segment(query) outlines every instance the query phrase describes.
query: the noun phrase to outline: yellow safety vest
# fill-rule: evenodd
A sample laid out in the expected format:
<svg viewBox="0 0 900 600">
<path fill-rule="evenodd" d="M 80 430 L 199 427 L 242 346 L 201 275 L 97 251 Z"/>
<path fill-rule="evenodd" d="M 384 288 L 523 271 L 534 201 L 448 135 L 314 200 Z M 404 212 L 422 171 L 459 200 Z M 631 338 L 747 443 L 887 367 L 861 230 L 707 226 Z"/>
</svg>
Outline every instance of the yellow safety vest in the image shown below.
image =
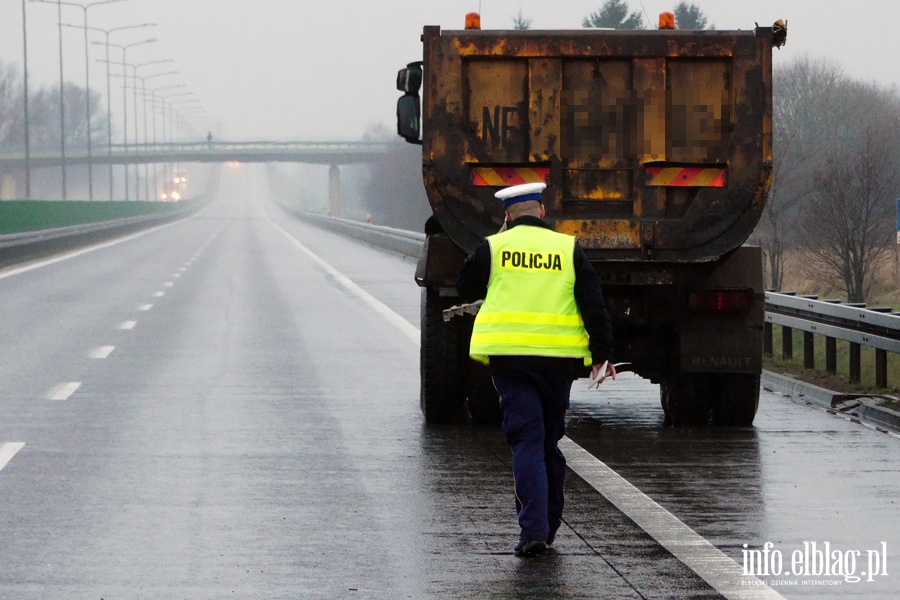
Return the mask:
<svg viewBox="0 0 900 600">
<path fill-rule="evenodd" d="M 491 273 L 485 300 L 476 317 L 470 345 L 470 357 L 487 365 L 490 355 L 518 355 L 583 358 L 585 366 L 591 364 L 587 333 L 574 297 L 575 272 L 574 267 L 574 237 L 540 227 L 521 225 L 487 238 L 491 251 Z"/>
</svg>

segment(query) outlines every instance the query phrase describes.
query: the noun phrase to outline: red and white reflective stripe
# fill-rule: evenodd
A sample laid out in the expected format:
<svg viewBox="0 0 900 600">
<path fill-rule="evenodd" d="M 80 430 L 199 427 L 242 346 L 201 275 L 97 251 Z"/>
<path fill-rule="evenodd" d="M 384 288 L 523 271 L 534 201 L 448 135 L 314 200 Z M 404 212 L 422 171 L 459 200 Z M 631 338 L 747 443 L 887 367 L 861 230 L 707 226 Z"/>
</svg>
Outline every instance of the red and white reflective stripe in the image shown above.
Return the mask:
<svg viewBox="0 0 900 600">
<path fill-rule="evenodd" d="M 529 183 L 537 183 L 546 182 L 549 175 L 549 167 L 497 167 L 473 166 L 471 173 L 471 182 L 477 186 L 508 186 Z"/>
<path fill-rule="evenodd" d="M 646 166 L 645 170 L 647 177 L 646 186 L 681 187 L 725 187 L 726 179 L 726 169 L 722 167 L 678 167 Z"/>
</svg>

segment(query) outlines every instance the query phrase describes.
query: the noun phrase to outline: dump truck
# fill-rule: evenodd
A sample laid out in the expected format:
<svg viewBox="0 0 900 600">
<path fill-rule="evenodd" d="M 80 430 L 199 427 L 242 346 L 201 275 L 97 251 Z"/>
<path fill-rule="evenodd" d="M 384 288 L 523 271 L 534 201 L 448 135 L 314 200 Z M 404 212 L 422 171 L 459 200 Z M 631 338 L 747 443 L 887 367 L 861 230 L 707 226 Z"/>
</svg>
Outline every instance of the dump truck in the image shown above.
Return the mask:
<svg viewBox="0 0 900 600">
<path fill-rule="evenodd" d="M 432 215 L 423 226 L 427 238 L 414 275 L 421 291 L 421 408 L 427 422 L 446 422 L 468 417 L 475 422 L 495 422 L 499 417 L 498 400 L 486 368 L 467 357 L 474 311 L 458 311 L 462 316 L 445 320 L 445 311 L 460 303 L 454 284 L 465 259 L 485 237 L 499 231 L 505 212 L 493 194 L 504 186 L 545 181 L 546 220 L 558 231 L 576 236 L 602 281 L 615 336 L 614 359 L 658 385 L 664 420 L 675 425 L 751 426 L 756 413 L 760 389 L 764 312 L 762 249 L 745 244 L 763 212 L 772 176 L 772 48 L 783 43 L 787 32 L 781 20 L 774 26 L 740 30 L 465 30 L 443 31 L 437 26 L 423 27 L 423 56 L 398 72 L 397 134 L 422 147 L 423 180 Z"/>
</svg>

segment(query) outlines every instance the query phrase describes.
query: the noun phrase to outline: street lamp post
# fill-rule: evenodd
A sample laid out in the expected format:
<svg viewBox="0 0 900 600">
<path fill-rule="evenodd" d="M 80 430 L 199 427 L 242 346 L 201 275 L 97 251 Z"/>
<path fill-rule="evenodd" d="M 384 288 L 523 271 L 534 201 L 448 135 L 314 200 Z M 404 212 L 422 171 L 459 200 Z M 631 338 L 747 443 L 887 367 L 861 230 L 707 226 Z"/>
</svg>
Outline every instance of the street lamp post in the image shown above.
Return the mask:
<svg viewBox="0 0 900 600">
<path fill-rule="evenodd" d="M 58 5 L 64 5 L 76 7 L 82 9 L 83 15 L 83 27 L 79 27 L 84 30 L 85 68 L 86 110 L 87 144 L 88 160 L 87 158 L 88 170 L 88 176 L 89 198 L 93 201 L 92 148 L 91 110 L 89 63 L 88 16 L 89 9 L 101 5 L 124 1 L 126 0 L 101 0 L 88 4 L 81 4 L 72 2 L 58 1 Z M 72 27 L 71 25 L 61 23 L 60 25 Z M 34 1 L 45 2 L 48 0 L 31 0 Z"/>
<path fill-rule="evenodd" d="M 25 154 L 25 199 L 31 200 L 30 146 L 29 99 L 28 90 L 28 63 L 27 40 L 27 21 L 26 0 L 22 0 L 23 51 L 24 77 L 24 132 Z"/>
<path fill-rule="evenodd" d="M 163 103 L 163 121 L 164 137 L 167 128 L 168 130 L 168 137 L 170 145 L 176 143 L 176 132 L 174 126 L 173 117 L 175 113 L 175 105 L 186 102 L 197 102 L 196 98 L 182 98 L 186 96 L 193 96 L 193 92 L 188 91 L 169 95 L 162 97 Z M 171 183 L 172 178 L 169 173 L 169 163 L 166 163 L 164 170 L 164 180 L 166 184 L 162 192 L 166 194 L 166 190 Z M 175 100 L 172 98 L 180 98 Z"/>
<path fill-rule="evenodd" d="M 146 80 L 166 76 L 177 74 L 179 71 L 168 71 L 170 72 L 158 73 L 145 76 L 134 75 L 142 81 L 140 90 L 143 98 L 143 118 L 144 136 L 145 148 L 148 143 L 147 99 Z M 145 196 L 147 200 L 151 200 L 150 193 L 149 163 L 144 162 L 145 170 L 144 176 L 145 178 Z M 154 131 L 155 129 L 155 111 L 154 113 Z M 156 168 L 154 165 L 154 179 L 155 177 Z M 155 198 L 155 183 L 154 185 L 154 200 Z M 155 142 L 155 133 L 154 135 L 154 144 Z M 137 89 L 134 91 L 137 93 Z"/>
<path fill-rule="evenodd" d="M 156 88 L 151 88 L 145 91 L 145 97 L 148 93 L 151 98 L 152 116 L 152 127 L 154 148 L 158 150 L 157 133 L 157 109 L 164 100 L 157 96 L 157 92 L 185 87 L 185 84 L 174 84 Z M 153 175 L 153 187 L 155 199 L 159 197 L 158 174 L 158 169 L 155 168 Z M 163 162 L 164 175 L 167 163 Z"/>
<path fill-rule="evenodd" d="M 157 26 L 157 23 L 143 23 L 106 29 L 94 27 L 89 27 L 85 28 L 94 31 L 99 31 L 105 35 L 105 42 L 92 42 L 95 44 L 105 46 L 106 56 L 106 68 L 107 90 L 107 153 L 109 165 L 109 191 L 110 199 L 114 199 L 114 190 L 112 156 L 112 107 L 111 84 L 111 75 L 109 65 L 112 64 L 109 59 L 109 37 L 112 33 L 132 29 Z M 127 165 L 125 168 L 127 177 Z"/>
<path fill-rule="evenodd" d="M 62 199 L 67 200 L 66 161 L 65 126 L 64 83 L 63 43 L 62 38 L 62 6 L 60 0 L 29 0 L 30 2 L 53 3 L 57 5 L 58 26 L 59 62 L 59 71 L 60 75 L 59 80 L 60 89 L 59 93 L 60 99 L 60 137 L 62 184 Z"/>
<path fill-rule="evenodd" d="M 122 49 L 122 62 L 113 64 L 121 64 L 123 71 L 122 76 L 127 78 L 127 73 L 125 69 L 127 62 L 127 49 L 145 44 L 156 42 L 156 38 L 149 38 L 141 41 L 123 45 L 107 43 L 107 46 L 116 47 Z M 123 93 L 123 153 L 128 154 L 128 140 L 127 103 L 127 93 Z M 125 167 L 125 200 L 129 200 L 129 185 L 128 166 L 126 160 Z M 103 61 L 109 63 L 110 61 Z"/>
<path fill-rule="evenodd" d="M 138 93 L 141 89 L 137 87 L 138 69 L 143 67 L 165 63 L 174 62 L 171 58 L 162 60 L 151 61 L 135 65 L 128 63 L 123 63 L 123 69 L 129 66 L 132 70 L 132 79 L 133 85 L 129 86 L 127 72 L 123 71 L 123 75 L 124 81 L 123 90 L 133 90 L 134 126 L 134 141 L 135 145 L 139 145 L 139 133 L 140 131 L 138 113 Z M 140 200 L 140 165 L 135 163 L 135 195 L 137 200 Z M 145 162 L 145 195 L 149 197 L 149 189 L 147 185 L 148 170 Z M 145 132 L 145 142 L 146 140 L 146 130 Z"/>
</svg>

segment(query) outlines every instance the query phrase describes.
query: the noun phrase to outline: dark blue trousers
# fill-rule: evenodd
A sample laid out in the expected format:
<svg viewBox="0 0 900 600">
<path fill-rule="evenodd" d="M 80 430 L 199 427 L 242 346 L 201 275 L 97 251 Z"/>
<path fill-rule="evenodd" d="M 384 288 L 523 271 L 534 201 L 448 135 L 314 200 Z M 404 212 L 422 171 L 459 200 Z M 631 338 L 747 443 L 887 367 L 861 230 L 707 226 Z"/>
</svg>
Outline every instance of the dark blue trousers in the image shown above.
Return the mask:
<svg viewBox="0 0 900 600">
<path fill-rule="evenodd" d="M 493 382 L 499 394 L 502 413 L 502 432 L 513 453 L 513 470 L 517 509 L 522 541 L 552 541 L 560 525 L 564 502 L 563 491 L 566 461 L 557 444 L 565 432 L 565 413 L 569 405 L 570 390 L 574 377 L 564 370 L 515 368 L 505 364 L 503 368 L 492 368 Z"/>
</svg>

